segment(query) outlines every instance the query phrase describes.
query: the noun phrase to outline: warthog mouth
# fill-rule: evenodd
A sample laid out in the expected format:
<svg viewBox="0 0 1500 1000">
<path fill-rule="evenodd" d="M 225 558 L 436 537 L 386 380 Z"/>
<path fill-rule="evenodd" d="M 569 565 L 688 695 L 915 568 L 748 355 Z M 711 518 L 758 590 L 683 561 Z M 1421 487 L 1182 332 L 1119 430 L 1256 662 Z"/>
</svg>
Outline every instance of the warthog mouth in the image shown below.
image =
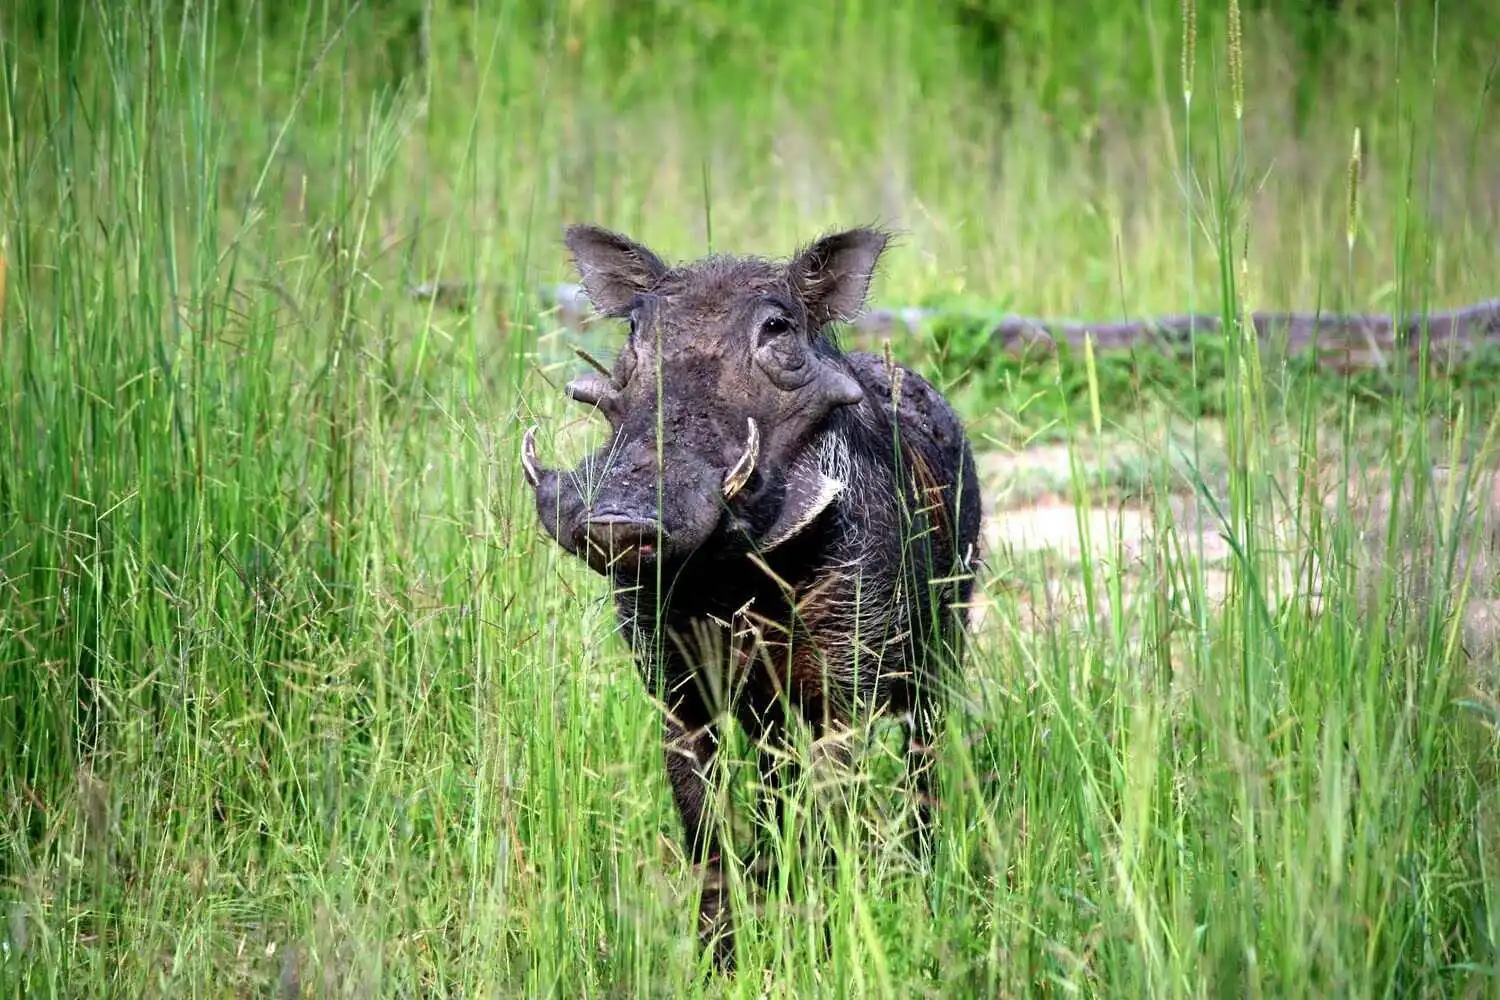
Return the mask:
<svg viewBox="0 0 1500 1000">
<path fill-rule="evenodd" d="M 644 509 L 645 505 L 607 501 L 590 505 L 572 489 L 558 497 L 564 476 L 540 463 L 536 452 L 536 424 L 528 428 L 522 438 L 521 461 L 524 478 L 536 494 L 540 504 L 560 506 L 555 516 L 544 515 L 544 527 L 571 553 L 584 559 L 592 569 L 602 574 L 629 575 L 640 572 L 660 560 L 682 556 L 712 535 L 728 502 L 745 493 L 756 472 L 760 451 L 760 431 L 754 418 L 747 418 L 746 441 L 738 458 L 719 479 L 719 487 L 699 496 L 679 494 L 676 498 L 688 511 L 702 512 L 695 527 L 669 529 L 657 511 Z"/>
<path fill-rule="evenodd" d="M 835 444 L 802 449 L 785 469 L 772 476 L 759 476 L 762 442 L 757 421 L 747 417 L 745 443 L 734 463 L 721 474 L 690 458 L 683 461 L 699 470 L 688 483 L 665 495 L 666 517 L 655 509 L 656 496 L 638 496 L 635 503 L 614 494 L 589 504 L 576 488 L 563 488 L 569 477 L 542 465 L 536 457 L 534 425 L 524 433 L 520 455 L 524 477 L 534 491 L 545 530 L 569 553 L 585 560 L 593 570 L 603 575 L 636 576 L 658 562 L 677 563 L 723 532 L 723 542 L 732 550 L 744 547 L 765 555 L 801 533 L 845 491 L 848 459 Z"/>
<path fill-rule="evenodd" d="M 670 537 L 656 521 L 634 517 L 629 515 L 596 510 L 580 526 L 575 535 L 575 545 L 582 550 L 591 567 L 600 572 L 613 571 L 618 572 L 642 569 L 654 563 L 660 547 L 664 547 Z"/>
</svg>

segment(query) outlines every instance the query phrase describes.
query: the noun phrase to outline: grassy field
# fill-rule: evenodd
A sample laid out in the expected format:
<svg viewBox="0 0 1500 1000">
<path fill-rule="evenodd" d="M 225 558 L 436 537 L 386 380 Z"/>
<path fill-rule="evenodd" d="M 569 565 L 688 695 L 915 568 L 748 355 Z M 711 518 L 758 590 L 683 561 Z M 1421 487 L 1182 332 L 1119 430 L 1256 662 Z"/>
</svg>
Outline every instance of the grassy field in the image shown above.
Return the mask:
<svg viewBox="0 0 1500 1000">
<path fill-rule="evenodd" d="M 1500 7 L 1357 5 L 1339 14 L 1200 4 L 1188 47 L 1178 2 L 1046 4 L 513 2 L 89 4 L 38 2 L 1 12 L 3 270 L 0 358 L 0 986 L 11 997 L 974 996 L 1500 996 L 1500 649 L 1495 640 L 1496 383 L 1490 359 L 1440 379 L 1417 367 L 1347 379 L 1259 355 L 1233 334 L 1169 365 L 1148 356 L 1006 360 L 968 330 L 893 334 L 891 349 L 948 388 L 980 450 L 992 542 L 967 693 L 943 740 L 941 832 L 929 866 L 898 842 L 893 734 L 877 728 L 854 774 L 818 775 L 796 801 L 856 806 L 827 867 L 790 865 L 765 896 L 739 904 L 740 975 L 711 977 L 692 937 L 696 882 L 681 860 L 653 713 L 614 627 L 603 583 L 544 539 L 517 462 L 521 428 L 540 418 L 548 461 L 570 458 L 601 432 L 560 396 L 576 340 L 535 290 L 568 279 L 559 226 L 585 220 L 624 230 L 675 258 L 718 249 L 783 255 L 824 229 L 877 220 L 902 233 L 874 289 L 875 301 L 1099 319 L 1263 307 L 1407 312 L 1500 297 L 1500 123 L 1494 106 Z M 1073 520 L 1071 555 L 1022 545 L 1005 532 L 1046 506 Z M 458 313 L 412 299 L 409 286 L 442 278 L 493 288 L 480 309 Z M 738 742 L 726 777 L 742 797 L 755 768 Z"/>
</svg>

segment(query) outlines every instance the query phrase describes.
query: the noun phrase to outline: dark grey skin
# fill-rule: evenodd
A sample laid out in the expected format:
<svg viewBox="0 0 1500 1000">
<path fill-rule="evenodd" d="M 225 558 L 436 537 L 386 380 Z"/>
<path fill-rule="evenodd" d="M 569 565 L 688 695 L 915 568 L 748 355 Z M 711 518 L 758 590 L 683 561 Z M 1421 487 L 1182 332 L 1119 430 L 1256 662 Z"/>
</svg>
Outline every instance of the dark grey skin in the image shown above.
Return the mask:
<svg viewBox="0 0 1500 1000">
<path fill-rule="evenodd" d="M 699 925 L 721 968 L 733 968 L 732 942 L 720 844 L 709 798 L 720 718 L 732 716 L 758 744 L 762 777 L 773 815 L 779 814 L 777 788 L 789 775 L 775 766 L 790 721 L 800 716 L 817 736 L 853 723 L 862 707 L 892 713 L 904 723 L 917 829 L 925 848 L 932 800 L 929 752 L 944 703 L 959 674 L 981 526 L 980 497 L 972 452 L 959 419 L 935 388 L 914 372 L 872 354 L 840 352 L 830 331 L 860 311 L 888 236 L 864 227 L 824 237 L 785 262 L 717 255 L 674 268 L 628 237 L 590 226 L 572 226 L 564 237 L 590 300 L 601 315 L 628 321 L 629 334 L 608 377 L 592 375 L 568 384 L 570 397 L 600 410 L 614 432 L 609 442 L 571 473 L 545 468 L 537 461 L 533 427 L 524 438 L 522 457 L 541 523 L 553 540 L 613 582 L 620 627 L 633 649 L 643 680 L 664 708 L 665 764 L 691 859 L 704 866 Z"/>
</svg>

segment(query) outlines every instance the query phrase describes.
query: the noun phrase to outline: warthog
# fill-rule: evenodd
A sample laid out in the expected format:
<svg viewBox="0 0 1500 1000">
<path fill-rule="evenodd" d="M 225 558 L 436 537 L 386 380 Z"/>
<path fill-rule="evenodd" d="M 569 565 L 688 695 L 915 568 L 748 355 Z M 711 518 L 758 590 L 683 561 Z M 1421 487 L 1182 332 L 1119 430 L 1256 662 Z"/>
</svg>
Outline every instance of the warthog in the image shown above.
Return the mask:
<svg viewBox="0 0 1500 1000">
<path fill-rule="evenodd" d="M 980 528 L 980 497 L 972 453 L 959 418 L 929 381 L 879 355 L 840 352 L 831 331 L 860 312 L 888 235 L 862 227 L 820 238 L 787 262 L 719 255 L 671 268 L 649 249 L 618 233 L 578 224 L 564 237 L 589 299 L 600 316 L 626 320 L 630 331 L 610 373 L 571 381 L 567 395 L 602 412 L 613 431 L 609 442 L 569 474 L 543 467 L 536 458 L 534 425 L 523 435 L 522 460 L 542 524 L 553 540 L 613 582 L 620 629 L 632 646 L 643 680 L 664 707 L 665 764 L 690 857 L 704 868 L 699 925 L 721 968 L 733 967 L 731 933 L 719 841 L 706 796 L 716 753 L 718 719 L 731 715 L 761 747 L 760 770 L 774 814 L 785 770 L 775 766 L 790 718 L 801 715 L 816 737 L 851 723 L 860 705 L 892 713 L 904 722 L 916 830 L 925 848 L 932 799 L 929 748 L 960 661 Z"/>
</svg>

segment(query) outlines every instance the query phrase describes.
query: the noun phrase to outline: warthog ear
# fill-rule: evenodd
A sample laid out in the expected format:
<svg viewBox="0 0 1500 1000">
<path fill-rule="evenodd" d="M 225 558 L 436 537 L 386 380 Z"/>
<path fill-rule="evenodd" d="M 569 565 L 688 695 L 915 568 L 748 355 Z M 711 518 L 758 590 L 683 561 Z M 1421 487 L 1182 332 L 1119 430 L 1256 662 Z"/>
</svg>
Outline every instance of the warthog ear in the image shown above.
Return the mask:
<svg viewBox="0 0 1500 1000">
<path fill-rule="evenodd" d="M 565 231 L 565 243 L 569 250 L 588 296 L 594 307 L 602 316 L 622 316 L 634 297 L 653 288 L 668 269 L 667 265 L 648 248 L 620 234 L 593 225 L 571 225 Z"/>
<path fill-rule="evenodd" d="M 808 310 L 814 329 L 819 329 L 830 322 L 851 320 L 862 309 L 879 259 L 889 241 L 889 235 L 876 229 L 861 227 L 823 237 L 801 252 L 791 263 L 789 273 Z"/>
</svg>

